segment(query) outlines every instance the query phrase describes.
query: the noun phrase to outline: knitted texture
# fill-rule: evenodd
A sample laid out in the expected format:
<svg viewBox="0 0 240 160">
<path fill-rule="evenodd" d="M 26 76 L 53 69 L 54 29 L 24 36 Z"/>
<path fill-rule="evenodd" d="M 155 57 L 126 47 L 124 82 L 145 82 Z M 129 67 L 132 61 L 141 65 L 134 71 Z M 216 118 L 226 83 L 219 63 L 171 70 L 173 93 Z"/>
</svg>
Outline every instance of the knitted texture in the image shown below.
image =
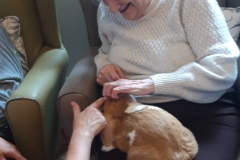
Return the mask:
<svg viewBox="0 0 240 160">
<path fill-rule="evenodd" d="M 24 76 L 22 70 L 20 60 L 19 60 L 17 52 L 15 51 L 14 47 L 3 26 L 0 23 L 0 127 L 4 126 L 6 124 L 5 111 L 5 107 L 6 103 L 10 96 L 16 89 L 19 85 L 23 79 Z"/>
<path fill-rule="evenodd" d="M 108 7 L 101 3 L 98 10 L 98 17 L 99 33 L 102 43 L 99 53 L 95 58 L 95 61 L 98 71 L 105 65 L 111 63 L 120 66 L 128 79 L 144 79 L 149 77 L 153 80 L 155 87 L 154 95 L 141 96 L 137 96 L 137 101 L 145 103 L 157 103 L 183 99 L 194 102 L 201 103 L 208 103 L 213 102 L 220 98 L 233 84 L 237 76 L 237 59 L 239 55 L 239 49 L 230 34 L 222 12 L 215 0 L 206 0 L 202 1 L 196 0 L 152 0 L 143 16 L 139 19 L 135 21 L 125 20 L 120 13 L 110 14 Z"/>
</svg>

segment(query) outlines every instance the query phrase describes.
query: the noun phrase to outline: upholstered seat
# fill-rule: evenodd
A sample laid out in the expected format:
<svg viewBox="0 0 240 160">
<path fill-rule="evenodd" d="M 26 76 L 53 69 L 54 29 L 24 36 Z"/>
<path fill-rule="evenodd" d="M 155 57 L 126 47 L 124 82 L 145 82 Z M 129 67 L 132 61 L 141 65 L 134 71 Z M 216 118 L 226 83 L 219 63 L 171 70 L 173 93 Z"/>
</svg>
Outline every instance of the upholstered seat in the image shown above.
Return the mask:
<svg viewBox="0 0 240 160">
<path fill-rule="evenodd" d="M 28 63 L 30 69 L 20 86 L 11 96 L 6 107 L 6 112 L 10 127 L 12 130 L 17 147 L 24 156 L 29 160 L 53 160 L 53 158 L 56 146 L 56 140 L 58 132 L 60 129 L 57 107 L 57 97 L 64 80 L 68 63 L 68 55 L 61 42 L 58 27 L 55 9 L 55 0 L 0 0 L 0 19 L 4 17 L 14 15 L 19 18 L 21 27 L 21 34 L 25 47 Z"/>
</svg>

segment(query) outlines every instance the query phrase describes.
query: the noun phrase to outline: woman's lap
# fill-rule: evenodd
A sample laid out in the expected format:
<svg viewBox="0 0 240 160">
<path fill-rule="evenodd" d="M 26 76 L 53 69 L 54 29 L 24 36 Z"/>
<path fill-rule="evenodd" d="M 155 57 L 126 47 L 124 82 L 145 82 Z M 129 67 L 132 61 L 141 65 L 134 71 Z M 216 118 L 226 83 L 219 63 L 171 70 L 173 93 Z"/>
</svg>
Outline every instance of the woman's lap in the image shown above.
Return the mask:
<svg viewBox="0 0 240 160">
<path fill-rule="evenodd" d="M 197 141 L 199 145 L 199 151 L 197 155 L 196 160 L 236 160 L 237 154 L 239 149 L 240 135 L 239 129 L 235 128 L 232 124 L 227 122 L 233 122 L 236 124 L 237 120 L 239 123 L 239 116 L 233 115 L 223 115 L 225 116 L 220 116 L 211 118 L 207 118 L 199 121 L 200 122 L 194 122 L 190 124 L 185 126 L 191 130 L 195 136 Z M 240 124 L 237 125 L 240 126 Z"/>
<path fill-rule="evenodd" d="M 229 103 L 219 101 L 211 104 L 196 104 L 181 100 L 181 101 L 172 102 L 167 104 L 157 104 L 162 108 L 170 112 L 182 122 L 184 126 L 185 126 L 193 132 L 199 145 L 199 151 L 197 155 L 196 160 L 236 160 L 237 155 L 240 145 L 240 116 L 239 109 L 236 109 L 236 107 Z"/>
</svg>

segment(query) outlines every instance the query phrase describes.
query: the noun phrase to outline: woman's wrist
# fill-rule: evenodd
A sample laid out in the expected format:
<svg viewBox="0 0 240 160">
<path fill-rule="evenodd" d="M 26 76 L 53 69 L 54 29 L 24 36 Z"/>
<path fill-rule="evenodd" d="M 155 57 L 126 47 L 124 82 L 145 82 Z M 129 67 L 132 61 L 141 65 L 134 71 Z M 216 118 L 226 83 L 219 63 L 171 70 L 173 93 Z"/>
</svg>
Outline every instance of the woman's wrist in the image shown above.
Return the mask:
<svg viewBox="0 0 240 160">
<path fill-rule="evenodd" d="M 67 155 L 66 156 L 66 160 L 79 159 L 84 160 L 88 160 L 90 155 L 90 152 L 91 144 L 93 140 L 93 136 L 88 132 L 81 130 L 74 129 L 68 149 Z"/>
<path fill-rule="evenodd" d="M 95 135 L 87 130 L 82 128 L 80 129 L 75 129 L 73 130 L 73 134 L 83 137 L 87 139 L 93 139 Z"/>
<path fill-rule="evenodd" d="M 143 80 L 144 86 L 144 87 L 147 91 L 147 94 L 153 94 L 154 92 L 154 83 L 152 79 L 150 78 L 146 79 Z"/>
</svg>

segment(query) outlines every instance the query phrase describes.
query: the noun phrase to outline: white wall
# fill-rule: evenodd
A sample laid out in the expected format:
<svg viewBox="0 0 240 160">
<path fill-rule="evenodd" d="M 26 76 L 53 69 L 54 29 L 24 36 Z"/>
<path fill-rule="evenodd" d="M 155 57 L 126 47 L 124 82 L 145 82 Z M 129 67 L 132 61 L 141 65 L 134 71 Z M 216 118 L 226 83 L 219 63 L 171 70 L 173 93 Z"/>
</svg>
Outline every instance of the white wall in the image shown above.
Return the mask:
<svg viewBox="0 0 240 160">
<path fill-rule="evenodd" d="M 76 63 L 87 49 L 89 47 L 87 37 L 85 22 L 79 0 L 56 0 L 57 12 L 59 24 L 60 31 L 61 33 L 62 41 L 69 54 L 69 63 L 68 74 L 69 74 L 71 70 Z"/>
</svg>

